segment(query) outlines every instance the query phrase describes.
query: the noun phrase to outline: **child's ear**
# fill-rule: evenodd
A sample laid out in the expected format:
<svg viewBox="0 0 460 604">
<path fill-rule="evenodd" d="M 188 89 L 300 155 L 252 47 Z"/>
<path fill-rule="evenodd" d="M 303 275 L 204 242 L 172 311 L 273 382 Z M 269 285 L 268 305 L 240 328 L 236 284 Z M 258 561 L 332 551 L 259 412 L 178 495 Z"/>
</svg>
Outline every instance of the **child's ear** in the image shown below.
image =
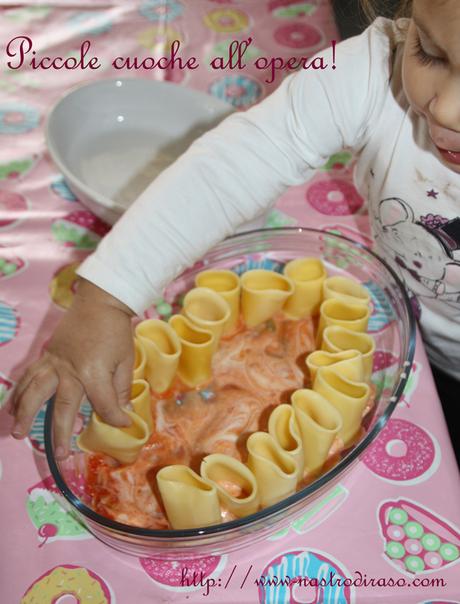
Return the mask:
<svg viewBox="0 0 460 604">
<path fill-rule="evenodd" d="M 412 208 L 402 200 L 398 198 L 388 198 L 380 201 L 379 208 L 378 217 L 383 227 L 384 226 L 393 226 L 397 224 L 408 222 L 414 222 L 414 214 Z"/>
</svg>

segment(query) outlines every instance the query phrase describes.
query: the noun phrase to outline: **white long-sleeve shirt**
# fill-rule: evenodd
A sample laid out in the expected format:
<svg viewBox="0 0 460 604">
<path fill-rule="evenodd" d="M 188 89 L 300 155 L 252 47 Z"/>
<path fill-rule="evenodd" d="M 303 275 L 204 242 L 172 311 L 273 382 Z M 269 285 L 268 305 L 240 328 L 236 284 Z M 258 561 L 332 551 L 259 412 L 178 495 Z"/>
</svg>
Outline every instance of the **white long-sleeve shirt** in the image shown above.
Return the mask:
<svg viewBox="0 0 460 604">
<path fill-rule="evenodd" d="M 355 180 L 360 193 L 367 198 L 376 251 L 390 263 L 405 283 L 414 302 L 419 307 L 421 326 L 431 360 L 438 366 L 460 379 L 460 251 L 460 177 L 440 161 L 430 138 L 425 119 L 412 112 L 402 89 L 400 65 L 407 21 L 396 22 L 379 18 L 360 36 L 342 42 L 337 49 L 337 69 L 299 71 L 287 77 L 272 95 L 246 112 L 234 114 L 195 142 L 188 151 L 158 177 L 129 209 L 80 268 L 78 273 L 114 296 L 140 314 L 158 297 L 170 281 L 198 259 L 211 247 L 273 204 L 289 186 L 301 184 L 334 153 L 346 147 L 358 153 Z"/>
</svg>

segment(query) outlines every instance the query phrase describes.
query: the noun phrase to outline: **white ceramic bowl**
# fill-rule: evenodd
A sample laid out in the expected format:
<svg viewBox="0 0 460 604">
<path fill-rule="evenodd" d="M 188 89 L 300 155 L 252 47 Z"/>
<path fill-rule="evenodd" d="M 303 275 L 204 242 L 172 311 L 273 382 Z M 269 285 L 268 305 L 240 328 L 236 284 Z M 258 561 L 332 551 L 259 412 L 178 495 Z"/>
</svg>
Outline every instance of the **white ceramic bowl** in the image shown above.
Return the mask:
<svg viewBox="0 0 460 604">
<path fill-rule="evenodd" d="M 46 139 L 51 156 L 72 191 L 90 210 L 108 223 L 113 224 L 154 178 L 188 148 L 192 141 L 217 124 L 234 110 L 231 106 L 207 94 L 170 83 L 141 79 L 109 79 L 88 84 L 75 89 L 58 101 L 49 114 L 46 129 Z"/>
</svg>

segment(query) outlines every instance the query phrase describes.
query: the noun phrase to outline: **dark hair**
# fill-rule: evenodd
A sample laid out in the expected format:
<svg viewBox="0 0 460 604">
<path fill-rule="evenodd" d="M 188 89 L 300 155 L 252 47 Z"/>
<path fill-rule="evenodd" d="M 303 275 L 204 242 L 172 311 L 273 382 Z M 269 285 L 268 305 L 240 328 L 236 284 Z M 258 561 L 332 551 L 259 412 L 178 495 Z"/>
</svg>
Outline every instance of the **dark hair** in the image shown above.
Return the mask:
<svg viewBox="0 0 460 604">
<path fill-rule="evenodd" d="M 410 17 L 412 10 L 412 0 L 400 0 L 396 10 L 394 8 L 394 2 L 388 2 L 388 0 L 360 0 L 361 7 L 366 15 L 371 21 L 384 11 L 387 16 L 389 13 L 395 18 L 406 17 Z"/>
</svg>

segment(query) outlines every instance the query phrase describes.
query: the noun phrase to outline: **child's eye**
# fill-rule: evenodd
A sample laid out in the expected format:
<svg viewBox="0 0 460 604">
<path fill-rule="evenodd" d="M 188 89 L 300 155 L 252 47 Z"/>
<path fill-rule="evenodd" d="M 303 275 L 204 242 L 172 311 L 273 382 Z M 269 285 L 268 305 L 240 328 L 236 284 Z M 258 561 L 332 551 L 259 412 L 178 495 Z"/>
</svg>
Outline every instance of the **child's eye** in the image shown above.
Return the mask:
<svg viewBox="0 0 460 604">
<path fill-rule="evenodd" d="M 415 49 L 414 57 L 415 55 L 422 65 L 428 66 L 433 65 L 431 66 L 438 65 L 445 65 L 445 59 L 440 57 L 436 57 L 428 54 L 423 48 L 419 37 L 418 36 L 414 45 Z"/>
</svg>

